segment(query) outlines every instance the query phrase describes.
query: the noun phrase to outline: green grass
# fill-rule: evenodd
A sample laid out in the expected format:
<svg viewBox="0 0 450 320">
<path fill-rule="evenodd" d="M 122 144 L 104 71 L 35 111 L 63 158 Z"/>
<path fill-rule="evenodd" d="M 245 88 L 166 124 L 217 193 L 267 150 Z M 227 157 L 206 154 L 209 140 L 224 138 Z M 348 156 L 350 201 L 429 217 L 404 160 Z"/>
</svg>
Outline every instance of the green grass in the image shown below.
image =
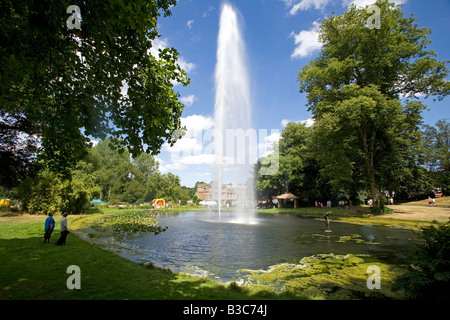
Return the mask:
<svg viewBox="0 0 450 320">
<path fill-rule="evenodd" d="M 322 218 L 325 212 L 331 212 L 330 216 L 339 217 L 361 217 L 370 214 L 370 209 L 365 206 L 353 206 L 352 208 L 346 209 L 339 209 L 335 207 L 319 209 L 314 207 L 304 207 L 293 209 L 295 208 L 283 208 L 267 209 L 257 210 L 258 213 L 271 213 L 275 214 L 278 213 L 282 214 L 284 213 L 296 215 L 308 216 L 313 217 Z"/>
<path fill-rule="evenodd" d="M 99 300 L 118 299 L 155 299 L 159 300 L 198 299 L 224 300 L 257 299 L 287 299 L 289 295 L 279 295 L 273 294 L 266 290 L 259 291 L 233 285 L 225 286 L 208 279 L 202 279 L 179 273 L 175 273 L 157 268 L 131 262 L 80 239 L 73 232 L 68 235 L 66 246 L 56 246 L 55 243 L 59 236 L 59 217 L 55 218 L 57 227 L 52 236 L 51 244 L 43 244 L 43 224 L 46 217 L 42 217 L 42 222 L 38 219 L 10 219 L 0 222 L 0 300 L 44 299 Z M 70 265 L 78 265 L 81 272 L 81 290 L 68 290 L 66 283 L 71 274 L 65 273 Z"/>
<path fill-rule="evenodd" d="M 376 225 L 380 226 L 405 228 L 413 230 L 418 230 L 422 227 L 428 226 L 435 223 L 431 220 L 427 221 L 396 219 L 389 218 L 389 214 L 377 215 L 371 213 L 369 207 L 365 206 L 354 206 L 348 209 L 328 208 L 320 209 L 312 207 L 302 208 L 281 208 L 257 210 L 258 213 L 279 214 L 287 214 L 308 217 L 318 219 L 323 219 L 324 212 L 330 212 L 329 218 L 332 223 L 338 222 L 349 223 L 364 225 Z"/>
</svg>

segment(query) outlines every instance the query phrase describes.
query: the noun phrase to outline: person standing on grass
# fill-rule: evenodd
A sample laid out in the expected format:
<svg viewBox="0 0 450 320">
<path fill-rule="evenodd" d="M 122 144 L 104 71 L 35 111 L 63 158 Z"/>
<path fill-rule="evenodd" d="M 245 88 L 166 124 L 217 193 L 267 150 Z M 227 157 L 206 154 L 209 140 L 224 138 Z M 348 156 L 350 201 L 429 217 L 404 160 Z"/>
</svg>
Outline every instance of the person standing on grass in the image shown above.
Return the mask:
<svg viewBox="0 0 450 320">
<path fill-rule="evenodd" d="M 64 213 L 62 219 L 61 217 L 60 225 L 60 229 L 61 235 L 56 244 L 58 245 L 62 245 L 63 243 L 65 246 L 67 234 L 69 233 L 68 229 L 68 225 L 67 220 L 68 213 Z"/>
<path fill-rule="evenodd" d="M 50 243 L 50 241 L 51 235 L 55 227 L 55 221 L 53 218 L 53 213 L 49 213 L 49 217 L 45 220 L 45 227 L 44 232 L 45 230 L 44 239 L 44 245 L 46 242 Z"/>
</svg>

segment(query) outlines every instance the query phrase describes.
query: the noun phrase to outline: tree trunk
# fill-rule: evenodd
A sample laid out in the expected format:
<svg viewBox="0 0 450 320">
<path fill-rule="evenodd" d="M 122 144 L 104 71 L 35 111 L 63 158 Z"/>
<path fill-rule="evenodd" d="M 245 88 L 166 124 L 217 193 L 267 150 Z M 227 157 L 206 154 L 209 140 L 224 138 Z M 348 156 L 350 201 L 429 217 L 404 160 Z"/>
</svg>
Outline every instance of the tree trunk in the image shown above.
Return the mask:
<svg viewBox="0 0 450 320">
<path fill-rule="evenodd" d="M 362 150 L 366 155 L 366 161 L 364 161 L 364 167 L 366 168 L 369 178 L 369 185 L 373 202 L 373 206 L 377 208 L 381 208 L 380 197 L 380 191 L 378 186 L 376 182 L 374 170 L 374 150 L 376 134 L 376 130 L 373 130 L 368 143 L 367 134 L 368 136 L 365 126 L 363 127 L 359 127 L 358 134 L 358 138 L 361 145 Z"/>
<path fill-rule="evenodd" d="M 380 198 L 380 191 L 378 186 L 375 180 L 375 176 L 372 170 L 369 169 L 370 185 L 370 189 L 374 207 L 379 208 L 381 207 Z"/>
</svg>

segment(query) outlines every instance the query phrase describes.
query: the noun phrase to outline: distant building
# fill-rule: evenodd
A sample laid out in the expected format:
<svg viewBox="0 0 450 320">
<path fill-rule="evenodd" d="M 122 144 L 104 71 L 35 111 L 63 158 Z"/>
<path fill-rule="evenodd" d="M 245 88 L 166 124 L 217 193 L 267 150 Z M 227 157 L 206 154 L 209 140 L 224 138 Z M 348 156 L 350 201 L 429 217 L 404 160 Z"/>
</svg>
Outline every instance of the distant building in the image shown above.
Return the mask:
<svg viewBox="0 0 450 320">
<path fill-rule="evenodd" d="M 235 207 L 237 203 L 240 199 L 241 195 L 245 194 L 248 188 L 247 186 L 234 186 L 230 183 L 231 184 L 226 184 L 222 185 L 221 194 L 221 205 L 224 206 L 228 204 Z M 200 200 L 205 201 L 214 201 L 219 202 L 218 196 L 214 190 L 211 184 L 197 184 L 197 190 L 195 194 Z"/>
<path fill-rule="evenodd" d="M 209 184 L 197 184 L 197 189 L 195 195 L 196 196 L 201 200 L 204 201 L 210 201 L 210 193 L 211 185 Z"/>
</svg>

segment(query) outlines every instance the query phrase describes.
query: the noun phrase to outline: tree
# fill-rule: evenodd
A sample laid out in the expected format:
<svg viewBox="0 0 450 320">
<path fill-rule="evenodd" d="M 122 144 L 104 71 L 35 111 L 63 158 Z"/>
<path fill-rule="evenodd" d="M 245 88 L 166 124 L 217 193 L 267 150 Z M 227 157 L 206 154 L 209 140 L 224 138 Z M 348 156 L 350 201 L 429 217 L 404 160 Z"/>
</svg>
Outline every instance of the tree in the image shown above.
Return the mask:
<svg viewBox="0 0 450 320">
<path fill-rule="evenodd" d="M 266 199 L 271 201 L 273 196 L 289 191 L 303 199 L 307 199 L 311 204 L 316 198 L 324 201 L 330 198 L 330 190 L 328 182 L 320 172 L 320 168 L 311 151 L 313 146 L 311 146 L 314 127 L 308 127 L 304 124 L 290 122 L 284 129 L 281 134 L 278 147 L 279 170 L 270 175 L 261 175 L 260 169 L 265 166 L 264 161 L 259 160 L 255 166 L 255 172 L 257 172 L 256 183 L 256 187 L 258 199 Z"/>
<path fill-rule="evenodd" d="M 433 178 L 434 187 L 442 187 L 444 192 L 448 195 L 450 191 L 450 123 L 445 119 L 438 121 L 435 126 L 427 125 L 424 126 L 423 139 L 423 147 L 425 150 L 425 164 Z"/>
<path fill-rule="evenodd" d="M 158 163 L 153 156 L 147 153 L 143 153 L 134 159 L 133 158 L 133 163 L 139 171 L 140 172 L 146 177 L 150 176 L 158 171 L 159 164 Z"/>
<path fill-rule="evenodd" d="M 146 201 L 152 201 L 153 199 L 164 198 L 166 203 L 171 202 L 175 202 L 188 200 L 189 198 L 187 191 L 182 188 L 180 184 L 180 178 L 172 173 L 162 174 L 158 172 L 150 176 L 147 180 L 146 188 L 146 192 L 144 197 Z"/>
<path fill-rule="evenodd" d="M 176 4 L 176 0 L 98 1 L 85 1 L 77 3 L 80 9 L 75 18 L 81 18 L 80 29 L 69 29 L 66 22 L 71 16 L 66 13 L 69 2 L 54 0 L 39 1 L 29 0 L 21 1 L 7 0 L 0 3 L 0 43 L 0 94 L 1 116 L 0 127 L 2 131 L 28 135 L 38 141 L 41 147 L 39 155 L 52 170 L 67 174 L 75 163 L 84 156 L 91 137 L 103 139 L 109 136 L 118 147 L 128 149 L 135 157 L 144 150 L 156 154 L 164 142 L 174 143 L 173 132 L 179 128 L 183 106 L 178 100 L 179 94 L 174 91 L 174 83 L 188 84 L 189 80 L 177 61 L 178 53 L 174 48 L 151 50 L 156 39 L 160 36 L 157 29 L 158 18 L 163 14 L 168 17 L 171 13 L 169 8 Z"/>
<path fill-rule="evenodd" d="M 420 126 L 422 122 L 421 112 L 426 106 L 416 98 L 420 95 L 433 96 L 442 100 L 450 91 L 450 84 L 445 79 L 449 73 L 445 62 L 437 61 L 435 52 L 426 48 L 431 41 L 427 36 L 432 32 L 428 29 L 418 27 L 413 17 L 405 18 L 401 9 L 385 0 L 375 2 L 381 12 L 381 29 L 371 29 L 365 26 L 371 14 L 364 8 L 359 8 L 353 5 L 342 15 L 333 16 L 323 21 L 319 31 L 319 37 L 323 45 L 320 55 L 303 68 L 299 74 L 300 92 L 307 94 L 309 110 L 313 113 L 316 127 L 314 137 L 315 155 L 330 178 L 335 191 L 355 181 L 363 181 L 370 191 L 375 203 L 379 206 L 380 188 L 394 187 L 399 185 L 398 181 L 408 174 L 408 167 L 404 166 L 404 162 L 415 163 L 415 149 L 420 143 Z M 402 97 L 409 98 L 402 104 Z"/>
<path fill-rule="evenodd" d="M 110 138 L 99 142 L 91 151 L 91 160 L 97 169 L 94 173 L 97 182 L 101 188 L 101 199 L 105 201 L 109 201 L 114 199 L 118 201 L 122 201 L 115 195 L 120 192 L 120 177 L 118 177 L 118 167 L 124 164 L 127 165 L 129 161 L 129 154 L 123 152 L 121 153 L 112 146 Z"/>
<path fill-rule="evenodd" d="M 18 119 L 11 118 L 0 109 L 0 166 L 3 170 L 0 170 L 0 186 L 9 189 L 16 187 L 28 176 L 34 175 L 38 169 L 37 163 L 34 161 L 37 150 L 37 145 L 33 138 L 16 130 L 7 130 L 8 127 L 21 126 L 27 126 L 29 125 L 26 120 L 22 118 Z"/>
<path fill-rule="evenodd" d="M 74 170 L 71 174 L 71 179 L 64 179 L 61 175 L 51 172 L 47 169 L 43 169 L 33 178 L 29 177 L 23 181 L 15 191 L 22 204 L 22 210 L 32 214 L 65 213 L 76 214 L 83 213 L 89 206 L 89 201 L 95 196 L 99 195 L 99 188 L 95 183 L 93 175 L 80 170 Z"/>
<path fill-rule="evenodd" d="M 98 142 L 94 148 L 90 149 L 87 161 L 92 161 L 91 166 L 96 169 L 93 173 L 102 191 L 101 198 L 105 201 L 110 201 L 134 203 L 141 200 L 150 201 L 155 198 L 149 199 L 145 196 L 147 191 L 149 178 L 158 172 L 158 163 L 151 154 L 143 153 L 135 158 L 131 157 L 130 153 L 125 152 L 121 152 L 115 148 L 110 139 Z"/>
</svg>

